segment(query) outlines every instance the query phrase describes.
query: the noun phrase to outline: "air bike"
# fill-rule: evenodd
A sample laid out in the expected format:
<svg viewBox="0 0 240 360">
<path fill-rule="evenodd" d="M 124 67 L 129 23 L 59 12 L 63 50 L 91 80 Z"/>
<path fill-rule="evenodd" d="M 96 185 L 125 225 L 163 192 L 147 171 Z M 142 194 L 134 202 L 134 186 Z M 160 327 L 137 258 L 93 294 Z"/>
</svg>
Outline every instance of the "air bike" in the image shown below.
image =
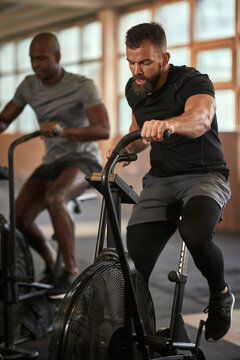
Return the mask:
<svg viewBox="0 0 240 360">
<path fill-rule="evenodd" d="M 8 153 L 8 169 L 4 167 L 0 166 L 0 180 L 8 180 L 9 190 L 9 195 L 10 221 L 8 222 L 4 215 L 0 213 L 0 360 L 27 359 L 36 359 L 39 355 L 37 351 L 33 350 L 27 350 L 18 346 L 27 341 L 35 339 L 39 339 L 48 334 L 51 330 L 56 307 L 57 307 L 59 300 L 50 300 L 47 295 L 47 291 L 53 287 L 53 285 L 34 281 L 35 276 L 34 265 L 32 255 L 26 240 L 23 235 L 16 227 L 15 200 L 14 169 L 14 154 L 16 147 L 34 138 L 41 136 L 41 131 L 37 131 L 24 135 L 17 139 L 10 145 Z M 86 192 L 71 200 L 74 206 L 73 211 L 76 213 L 81 213 L 81 202 L 96 198 L 96 194 Z M 62 255 L 61 250 L 58 246 L 57 259 L 54 276 L 58 277 L 62 270 Z M 59 130 L 55 130 L 55 135 L 58 135 Z M 52 239 L 57 240 L 54 234 Z"/>
<path fill-rule="evenodd" d="M 206 360 L 200 344 L 204 322 L 201 319 L 195 343 L 191 342 L 182 317 L 182 307 L 185 284 L 187 280 L 186 270 L 187 250 L 183 242 L 182 246 L 178 271 L 171 271 L 168 276 L 169 280 L 175 283 L 175 289 L 171 316 L 170 327 L 156 332 L 153 302 L 146 283 L 142 277 L 136 270 L 133 262 L 125 251 L 121 234 L 121 203 L 135 204 L 138 200 L 138 196 L 132 188 L 117 174 L 113 172 L 116 164 L 121 161 L 132 161 L 137 159 L 136 154 L 123 154 L 124 148 L 131 142 L 140 138 L 140 131 L 134 131 L 121 139 L 115 148 L 106 164 L 102 174 L 94 173 L 87 179 L 103 196 L 94 263 L 79 275 L 61 303 L 55 319 L 49 349 L 49 360 L 142 360 L 158 359 L 173 360 Z M 106 237 L 107 247 L 102 248 Z M 170 136 L 169 131 L 164 136 Z"/>
</svg>

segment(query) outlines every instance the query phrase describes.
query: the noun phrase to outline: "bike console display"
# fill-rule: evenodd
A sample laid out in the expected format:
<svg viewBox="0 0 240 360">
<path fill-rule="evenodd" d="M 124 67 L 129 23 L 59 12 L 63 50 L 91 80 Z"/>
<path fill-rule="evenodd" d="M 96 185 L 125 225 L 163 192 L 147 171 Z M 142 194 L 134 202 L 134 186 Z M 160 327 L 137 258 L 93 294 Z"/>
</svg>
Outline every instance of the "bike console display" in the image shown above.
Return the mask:
<svg viewBox="0 0 240 360">
<path fill-rule="evenodd" d="M 132 187 L 127 184 L 119 175 L 115 173 L 111 173 L 109 177 L 109 182 L 111 190 L 117 190 L 121 198 L 121 202 L 123 203 L 130 204 L 136 204 L 138 201 L 138 194 L 134 191 Z M 103 191 L 101 181 L 102 177 L 102 173 L 92 173 L 92 175 L 90 176 L 86 176 L 86 180 L 95 188 L 103 195 Z"/>
</svg>

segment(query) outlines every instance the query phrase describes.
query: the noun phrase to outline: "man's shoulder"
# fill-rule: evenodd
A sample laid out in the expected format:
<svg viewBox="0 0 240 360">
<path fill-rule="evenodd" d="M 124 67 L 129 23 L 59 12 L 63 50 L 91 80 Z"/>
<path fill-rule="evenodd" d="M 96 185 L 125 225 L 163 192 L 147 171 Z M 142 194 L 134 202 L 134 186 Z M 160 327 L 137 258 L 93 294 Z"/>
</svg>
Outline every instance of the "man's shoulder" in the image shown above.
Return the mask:
<svg viewBox="0 0 240 360">
<path fill-rule="evenodd" d="M 79 84 L 85 84 L 91 82 L 92 84 L 93 80 L 92 79 L 84 75 L 74 73 L 66 71 L 64 73 L 64 82 L 73 82 Z"/>
<path fill-rule="evenodd" d="M 172 66 L 171 64 L 172 75 L 171 79 L 171 83 L 174 87 L 182 101 L 185 102 L 187 98 L 193 95 L 200 94 L 208 94 L 214 97 L 214 87 L 212 82 L 209 78 L 207 74 L 203 74 L 194 67 L 182 66 Z"/>
<path fill-rule="evenodd" d="M 19 84 L 17 88 L 17 92 L 19 93 L 26 94 L 31 94 L 35 89 L 39 87 L 40 81 L 36 76 L 35 74 L 28 74 L 30 75 L 26 75 Z"/>
<path fill-rule="evenodd" d="M 29 74 L 25 76 L 23 80 L 22 80 L 20 84 L 22 84 L 26 86 L 34 85 L 35 84 L 39 81 L 35 74 Z"/>
<path fill-rule="evenodd" d="M 203 74 L 198 70 L 196 68 L 183 65 L 184 66 L 177 66 L 171 65 L 172 76 L 171 77 L 171 82 L 174 83 L 174 86 L 179 89 L 186 85 L 187 86 L 198 86 L 198 84 L 203 84 L 203 83 L 208 86 L 212 87 L 212 83 L 207 74 Z"/>
<path fill-rule="evenodd" d="M 76 100 L 80 99 L 86 108 L 102 102 L 101 94 L 98 88 L 93 79 L 84 75 L 68 72 L 65 71 L 64 76 L 59 87 L 59 91 L 66 94 L 67 93 L 74 97 L 74 95 Z"/>
<path fill-rule="evenodd" d="M 170 64 L 170 70 L 173 74 L 173 79 L 181 79 L 185 78 L 187 79 L 198 76 L 206 76 L 206 75 L 199 72 L 196 68 L 184 65 L 178 66 L 177 66 Z"/>
</svg>

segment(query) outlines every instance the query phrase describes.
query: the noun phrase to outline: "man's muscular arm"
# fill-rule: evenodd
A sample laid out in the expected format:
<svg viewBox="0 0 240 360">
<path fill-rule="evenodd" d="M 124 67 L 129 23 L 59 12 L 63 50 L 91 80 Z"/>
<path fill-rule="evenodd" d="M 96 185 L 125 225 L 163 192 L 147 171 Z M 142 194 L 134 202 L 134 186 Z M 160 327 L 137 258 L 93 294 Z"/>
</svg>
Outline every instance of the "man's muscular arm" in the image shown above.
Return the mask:
<svg viewBox="0 0 240 360">
<path fill-rule="evenodd" d="M 73 129 L 64 129 L 63 132 L 60 136 L 66 137 L 71 140 L 80 141 L 91 141 L 105 139 L 109 139 L 110 129 L 109 120 L 107 110 L 103 104 L 99 104 L 88 108 L 85 111 L 89 121 L 89 126 L 81 128 Z"/>
<path fill-rule="evenodd" d="M 190 97 L 186 102 L 184 112 L 179 116 L 168 119 L 163 121 L 159 120 L 155 120 L 145 121 L 141 133 L 144 143 L 148 144 L 153 141 L 161 141 L 163 138 L 163 134 L 166 129 L 170 129 L 171 133 L 175 133 L 191 138 L 196 138 L 201 136 L 206 132 L 210 130 L 212 120 L 214 116 L 216 109 L 215 99 L 211 96 L 206 94 L 199 94 Z"/>
</svg>

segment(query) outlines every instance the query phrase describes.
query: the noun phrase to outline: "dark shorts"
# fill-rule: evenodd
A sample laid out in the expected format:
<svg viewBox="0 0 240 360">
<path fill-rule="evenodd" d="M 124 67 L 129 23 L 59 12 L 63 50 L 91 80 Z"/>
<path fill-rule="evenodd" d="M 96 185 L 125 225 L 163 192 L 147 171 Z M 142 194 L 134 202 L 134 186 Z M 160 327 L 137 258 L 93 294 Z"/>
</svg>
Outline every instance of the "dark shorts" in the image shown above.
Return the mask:
<svg viewBox="0 0 240 360">
<path fill-rule="evenodd" d="M 90 175 L 94 172 L 101 172 L 102 168 L 98 163 L 93 160 L 89 159 L 82 159 L 78 161 L 66 162 L 55 162 L 51 164 L 43 165 L 41 165 L 37 168 L 35 170 L 30 177 L 34 177 L 39 178 L 45 180 L 56 180 L 66 168 L 73 167 L 78 168 L 83 171 L 86 175 Z"/>
<path fill-rule="evenodd" d="M 187 201 L 196 196 L 206 196 L 215 199 L 222 211 L 230 197 L 231 193 L 228 181 L 222 174 L 216 173 L 198 174 L 182 175 L 167 177 L 157 177 L 147 173 L 143 178 L 143 189 L 140 195 L 138 204 L 134 205 L 128 226 L 137 224 L 157 221 L 174 220 L 179 213 L 176 216 L 176 209 L 178 209 L 185 205 Z"/>
</svg>

